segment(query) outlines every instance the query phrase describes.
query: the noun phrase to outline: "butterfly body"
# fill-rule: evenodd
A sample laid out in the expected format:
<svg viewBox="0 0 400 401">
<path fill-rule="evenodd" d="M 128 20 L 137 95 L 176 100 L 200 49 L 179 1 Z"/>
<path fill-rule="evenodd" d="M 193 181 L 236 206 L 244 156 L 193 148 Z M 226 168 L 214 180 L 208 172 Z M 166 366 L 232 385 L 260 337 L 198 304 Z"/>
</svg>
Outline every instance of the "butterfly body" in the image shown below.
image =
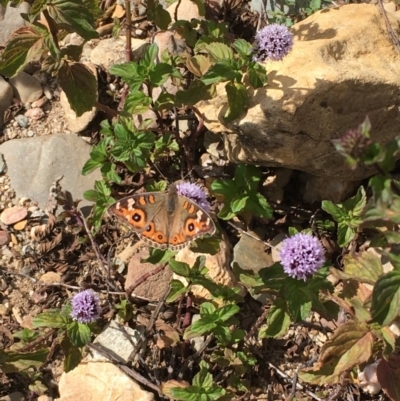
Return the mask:
<svg viewBox="0 0 400 401">
<path fill-rule="evenodd" d="M 151 192 L 132 195 L 122 199 L 110 206 L 109 213 L 117 217 L 124 222 L 145 242 L 151 246 L 156 248 L 178 250 L 184 248 L 193 240 L 207 234 L 212 235 L 215 231 L 215 225 L 209 214 L 192 200 L 184 196 L 178 194 L 175 185 L 171 185 L 167 192 Z"/>
</svg>

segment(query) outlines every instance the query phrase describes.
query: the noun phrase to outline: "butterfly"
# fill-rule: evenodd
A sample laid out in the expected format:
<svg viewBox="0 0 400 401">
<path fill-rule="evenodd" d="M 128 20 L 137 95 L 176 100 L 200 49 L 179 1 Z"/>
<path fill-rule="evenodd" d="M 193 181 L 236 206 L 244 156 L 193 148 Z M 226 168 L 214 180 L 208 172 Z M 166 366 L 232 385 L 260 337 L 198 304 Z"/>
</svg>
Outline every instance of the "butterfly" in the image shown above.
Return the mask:
<svg viewBox="0 0 400 401">
<path fill-rule="evenodd" d="M 207 234 L 211 235 L 215 233 L 216 229 L 214 222 L 208 213 L 192 200 L 182 195 L 178 194 L 176 185 L 172 184 L 167 192 L 150 192 L 128 196 L 118 201 L 109 207 L 108 213 L 115 216 L 125 223 L 145 242 L 154 248 L 177 250 L 183 249 L 196 239 Z"/>
</svg>

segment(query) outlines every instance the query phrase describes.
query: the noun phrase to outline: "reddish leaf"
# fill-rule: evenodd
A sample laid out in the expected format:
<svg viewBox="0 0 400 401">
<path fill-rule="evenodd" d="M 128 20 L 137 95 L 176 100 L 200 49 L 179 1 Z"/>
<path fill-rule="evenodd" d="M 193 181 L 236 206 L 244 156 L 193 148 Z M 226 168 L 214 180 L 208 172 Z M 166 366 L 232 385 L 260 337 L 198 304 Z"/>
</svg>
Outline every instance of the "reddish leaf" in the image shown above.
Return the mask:
<svg viewBox="0 0 400 401">
<path fill-rule="evenodd" d="M 400 375 L 400 355 L 391 355 L 388 361 L 382 359 L 379 364 L 377 370 L 378 381 L 382 387 L 382 389 L 385 393 L 392 401 L 396 401 L 400 400 L 400 383 L 399 379 Z"/>
</svg>

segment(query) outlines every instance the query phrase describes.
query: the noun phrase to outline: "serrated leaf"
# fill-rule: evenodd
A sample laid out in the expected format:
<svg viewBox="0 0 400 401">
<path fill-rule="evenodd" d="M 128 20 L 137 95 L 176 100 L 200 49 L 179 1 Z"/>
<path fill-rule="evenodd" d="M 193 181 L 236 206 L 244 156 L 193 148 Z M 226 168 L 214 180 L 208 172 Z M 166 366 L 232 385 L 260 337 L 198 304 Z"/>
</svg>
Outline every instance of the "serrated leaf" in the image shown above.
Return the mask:
<svg viewBox="0 0 400 401">
<path fill-rule="evenodd" d="M 390 324 L 400 313 L 400 272 L 395 270 L 383 275 L 377 280 L 373 290 L 371 310 L 371 314 L 374 322 L 376 322 L 383 326 Z"/>
<path fill-rule="evenodd" d="M 175 106 L 180 107 L 183 105 L 194 105 L 198 102 L 202 100 L 207 100 L 211 98 L 211 91 L 210 87 L 206 86 L 201 80 L 196 80 L 191 83 L 190 87 L 186 90 L 180 90 L 176 93 L 175 102 Z"/>
<path fill-rule="evenodd" d="M 204 75 L 201 80 L 205 85 L 209 85 L 220 82 L 233 80 L 238 77 L 240 73 L 234 70 L 232 66 L 231 62 L 219 62 L 211 67 Z"/>
<path fill-rule="evenodd" d="M 224 43 L 212 42 L 204 47 L 204 48 L 211 56 L 216 62 L 225 61 L 234 59 L 234 55 L 232 49 Z"/>
<path fill-rule="evenodd" d="M 49 353 L 49 349 L 40 349 L 35 351 L 29 352 L 6 352 L 0 349 L 0 365 L 2 370 L 6 373 L 11 373 L 20 372 L 25 370 L 31 367 L 39 367 L 45 362 L 47 357 Z"/>
<path fill-rule="evenodd" d="M 126 98 L 124 106 L 124 109 L 128 112 L 134 114 L 141 114 L 149 110 L 149 106 L 151 105 L 152 99 L 144 94 L 143 92 L 135 91 L 134 92 L 130 92 Z"/>
<path fill-rule="evenodd" d="M 171 290 L 167 298 L 167 302 L 173 302 L 175 301 L 183 295 L 187 291 L 187 287 L 185 287 L 181 281 L 177 280 L 172 280 L 170 283 Z"/>
<path fill-rule="evenodd" d="M 80 362 L 82 358 L 82 353 L 79 348 L 73 345 L 68 337 L 69 336 L 64 335 L 62 339 L 60 344 L 65 356 L 64 361 L 64 372 L 68 372 L 72 370 L 76 367 L 77 367 Z"/>
<path fill-rule="evenodd" d="M 172 21 L 171 17 L 167 10 L 160 4 L 158 2 L 154 2 L 153 0 L 150 3 L 149 0 L 147 2 L 147 16 L 148 20 L 153 21 L 157 27 L 158 26 L 161 30 L 167 30 L 169 25 Z"/>
<path fill-rule="evenodd" d="M 91 336 L 91 332 L 89 327 L 85 324 L 79 323 L 77 322 L 73 322 L 68 325 L 67 329 L 67 333 L 70 340 L 72 344 L 73 345 L 77 347 L 82 347 L 86 345 L 90 340 Z"/>
<path fill-rule="evenodd" d="M 93 16 L 81 0 L 53 0 L 47 3 L 47 9 L 49 14 L 60 27 L 70 33 L 75 32 L 86 40 L 97 38 L 98 34 L 95 29 L 94 18 Z"/>
<path fill-rule="evenodd" d="M 24 26 L 15 31 L 6 46 L 0 60 L 0 73 L 8 77 L 11 77 L 23 69 L 26 64 L 39 58 L 44 50 L 44 37 L 42 34 L 35 30 L 34 26 Z"/>
<path fill-rule="evenodd" d="M 61 315 L 59 310 L 51 310 L 53 311 L 48 311 L 37 315 L 33 318 L 32 323 L 33 328 L 45 327 L 54 328 L 65 328 L 69 322 Z"/>
<path fill-rule="evenodd" d="M 339 277 L 344 280 L 349 279 L 353 279 L 360 282 L 368 283 L 373 285 L 378 279 L 382 274 L 383 270 L 382 265 L 379 257 L 370 252 L 363 252 L 359 254 L 348 254 L 344 256 L 343 261 L 344 267 L 344 271 L 337 270 L 334 272 L 335 276 Z"/>
<path fill-rule="evenodd" d="M 65 93 L 71 107 L 75 112 L 77 116 L 81 116 L 85 112 L 91 110 L 97 101 L 97 81 L 95 77 L 88 67 L 80 63 L 70 62 L 66 61 L 60 69 L 58 73 L 58 82 Z"/>
<path fill-rule="evenodd" d="M 190 72 L 192 72 L 195 76 L 200 77 L 202 77 L 208 70 L 211 66 L 212 64 L 210 58 L 203 55 L 196 55 L 186 60 L 186 66 Z"/>
<path fill-rule="evenodd" d="M 400 399 L 400 381 L 398 380 L 400 373 L 400 355 L 391 355 L 387 362 L 385 359 L 381 359 L 377 367 L 377 375 L 378 381 L 382 388 L 384 392 L 392 401 L 396 401 Z"/>
<path fill-rule="evenodd" d="M 268 313 L 267 322 L 267 329 L 261 329 L 259 335 L 260 338 L 264 338 L 271 337 L 276 338 L 281 335 L 284 334 L 290 325 L 291 321 L 289 314 L 281 307 L 284 305 L 274 304 L 270 309 Z"/>
<path fill-rule="evenodd" d="M 188 264 L 183 262 L 179 262 L 175 260 L 170 260 L 169 262 L 169 266 L 172 271 L 177 274 L 184 277 L 189 277 L 190 275 L 190 268 Z"/>
<path fill-rule="evenodd" d="M 252 46 L 250 43 L 243 39 L 237 39 L 233 42 L 232 46 L 240 55 L 243 58 L 250 55 L 252 51 Z"/>
<path fill-rule="evenodd" d="M 367 361 L 372 357 L 374 344 L 375 340 L 373 335 L 366 325 L 349 322 L 337 328 L 332 337 L 328 342 L 322 346 L 319 362 L 323 364 L 328 364 L 333 361 L 335 362 L 334 370 L 334 374 L 341 374 L 351 369 L 355 366 Z"/>
<path fill-rule="evenodd" d="M 248 96 L 247 91 L 243 83 L 236 83 L 228 82 L 225 87 L 227 95 L 229 108 L 224 117 L 227 121 L 231 121 L 237 118 L 247 110 L 248 106 Z"/>
<path fill-rule="evenodd" d="M 339 222 L 340 221 L 344 218 L 345 214 L 342 209 L 330 201 L 325 200 L 323 201 L 322 202 L 321 207 L 324 211 L 328 213 L 333 217 L 335 221 Z"/>
<path fill-rule="evenodd" d="M 349 245 L 350 243 L 354 238 L 356 234 L 356 230 L 345 223 L 339 223 L 338 226 L 338 230 L 337 241 L 339 246 L 341 247 L 345 247 Z"/>
</svg>

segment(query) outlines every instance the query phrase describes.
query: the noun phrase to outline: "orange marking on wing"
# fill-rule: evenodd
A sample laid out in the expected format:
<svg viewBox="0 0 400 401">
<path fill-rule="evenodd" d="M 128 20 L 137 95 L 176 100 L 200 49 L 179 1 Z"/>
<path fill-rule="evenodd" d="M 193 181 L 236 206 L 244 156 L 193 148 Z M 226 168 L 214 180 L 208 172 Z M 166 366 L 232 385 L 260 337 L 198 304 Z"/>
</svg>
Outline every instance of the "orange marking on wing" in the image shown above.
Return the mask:
<svg viewBox="0 0 400 401">
<path fill-rule="evenodd" d="M 138 199 L 138 203 L 143 206 L 145 206 L 147 203 L 146 198 L 144 196 L 140 196 Z"/>
<path fill-rule="evenodd" d="M 125 210 L 123 212 L 120 217 L 125 217 L 129 223 L 133 226 L 138 228 L 142 228 L 145 226 L 146 222 L 146 216 L 145 212 L 139 209 L 134 209 L 129 211 Z"/>
<path fill-rule="evenodd" d="M 174 237 L 170 240 L 170 244 L 175 245 L 179 245 L 184 243 L 185 241 L 185 237 L 183 233 L 184 232 L 182 232 L 178 234 L 173 236 Z"/>
<path fill-rule="evenodd" d="M 148 198 L 148 202 L 152 204 L 156 203 L 155 202 L 155 198 L 154 195 L 149 195 Z"/>
</svg>

